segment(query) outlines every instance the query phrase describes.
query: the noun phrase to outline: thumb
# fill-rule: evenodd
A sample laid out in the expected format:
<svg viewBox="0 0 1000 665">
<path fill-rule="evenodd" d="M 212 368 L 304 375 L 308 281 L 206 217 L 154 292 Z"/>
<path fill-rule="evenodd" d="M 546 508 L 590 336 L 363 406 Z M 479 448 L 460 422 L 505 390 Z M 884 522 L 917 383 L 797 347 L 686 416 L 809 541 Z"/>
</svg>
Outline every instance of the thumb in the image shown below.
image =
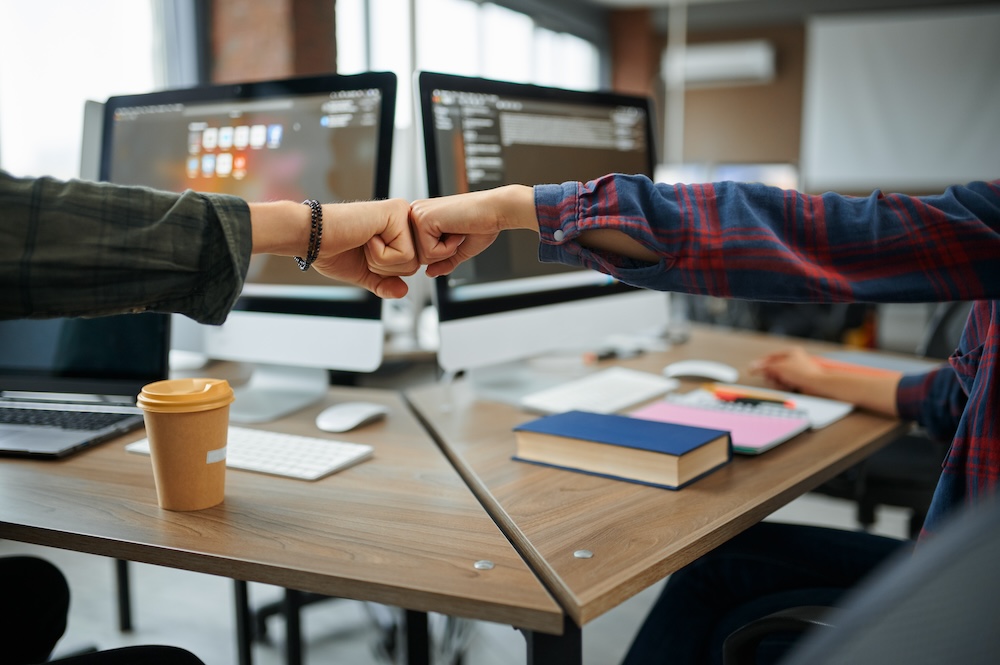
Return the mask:
<svg viewBox="0 0 1000 665">
<path fill-rule="evenodd" d="M 370 290 L 379 297 L 385 299 L 397 299 L 405 297 L 408 291 L 408 287 L 404 280 L 397 276 L 388 276 L 384 277 L 369 273 L 371 280 L 371 285 Z"/>
</svg>

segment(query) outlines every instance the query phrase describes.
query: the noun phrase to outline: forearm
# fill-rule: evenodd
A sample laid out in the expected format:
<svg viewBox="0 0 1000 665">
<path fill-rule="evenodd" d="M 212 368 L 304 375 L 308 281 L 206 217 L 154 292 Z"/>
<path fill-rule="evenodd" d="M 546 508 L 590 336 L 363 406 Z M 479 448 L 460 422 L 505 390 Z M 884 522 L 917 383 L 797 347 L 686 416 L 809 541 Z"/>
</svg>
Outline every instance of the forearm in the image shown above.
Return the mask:
<svg viewBox="0 0 1000 665">
<path fill-rule="evenodd" d="M 827 369 L 800 390 L 805 393 L 851 403 L 861 408 L 895 417 L 899 416 L 897 408 L 896 393 L 902 374 L 898 372 L 887 372 L 883 375 L 868 375 Z"/>
<path fill-rule="evenodd" d="M 264 203 L 249 203 L 252 232 L 252 254 L 271 254 L 283 256 L 305 256 L 309 245 L 311 214 L 309 206 L 290 201 Z"/>
<path fill-rule="evenodd" d="M 594 251 L 613 254 L 635 260 L 651 263 L 657 263 L 661 257 L 651 250 L 621 231 L 610 229 L 596 229 L 582 232 L 578 239 L 580 245 Z"/>
</svg>

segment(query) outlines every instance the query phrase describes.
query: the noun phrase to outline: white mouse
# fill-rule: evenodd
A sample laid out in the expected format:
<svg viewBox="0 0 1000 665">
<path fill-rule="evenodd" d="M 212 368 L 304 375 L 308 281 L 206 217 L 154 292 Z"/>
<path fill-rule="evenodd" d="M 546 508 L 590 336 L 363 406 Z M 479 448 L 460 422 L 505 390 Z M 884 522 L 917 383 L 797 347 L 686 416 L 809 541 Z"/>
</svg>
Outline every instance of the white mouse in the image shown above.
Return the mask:
<svg viewBox="0 0 1000 665">
<path fill-rule="evenodd" d="M 732 366 L 716 361 L 690 359 L 675 362 L 666 366 L 663 371 L 664 375 L 671 378 L 696 378 L 709 379 L 724 383 L 735 383 L 739 377 L 739 371 Z"/>
<path fill-rule="evenodd" d="M 343 402 L 328 407 L 318 414 L 316 418 L 316 426 L 323 431 L 332 432 L 346 432 L 364 424 L 372 422 L 385 416 L 388 412 L 388 408 L 380 404 L 368 402 Z"/>
</svg>

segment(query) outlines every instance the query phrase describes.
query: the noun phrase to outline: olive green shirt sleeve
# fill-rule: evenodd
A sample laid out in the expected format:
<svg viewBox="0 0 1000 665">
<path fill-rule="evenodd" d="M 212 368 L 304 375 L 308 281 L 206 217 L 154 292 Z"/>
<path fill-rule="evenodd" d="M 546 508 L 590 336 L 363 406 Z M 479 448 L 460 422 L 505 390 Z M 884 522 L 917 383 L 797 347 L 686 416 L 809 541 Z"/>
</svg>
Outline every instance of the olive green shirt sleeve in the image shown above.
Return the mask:
<svg viewBox="0 0 1000 665">
<path fill-rule="evenodd" d="M 178 194 L 144 188 L 73 180 L 64 182 L 49 178 L 16 178 L 0 170 L 0 318 L 28 318 L 90 316 L 149 311 L 182 313 L 201 323 L 222 324 L 239 295 L 247 272 L 252 246 L 250 215 L 246 202 L 233 196 L 188 191 Z"/>
</svg>

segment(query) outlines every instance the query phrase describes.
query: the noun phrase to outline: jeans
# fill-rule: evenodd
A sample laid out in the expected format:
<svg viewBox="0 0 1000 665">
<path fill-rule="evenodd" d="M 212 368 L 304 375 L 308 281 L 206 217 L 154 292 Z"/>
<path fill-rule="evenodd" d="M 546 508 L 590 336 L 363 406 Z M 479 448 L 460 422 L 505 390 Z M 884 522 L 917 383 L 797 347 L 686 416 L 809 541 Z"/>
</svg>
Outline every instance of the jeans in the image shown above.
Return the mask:
<svg viewBox="0 0 1000 665">
<path fill-rule="evenodd" d="M 671 575 L 635 638 L 622 665 L 649 665 L 663 663 L 674 665 L 722 665 L 722 643 L 727 635 L 748 622 L 776 611 L 800 605 L 831 605 L 900 547 L 909 547 L 907 542 L 866 533 L 820 527 L 761 522 Z M 798 637 L 790 634 L 766 639 L 757 652 L 758 663 L 776 663 Z"/>
</svg>

